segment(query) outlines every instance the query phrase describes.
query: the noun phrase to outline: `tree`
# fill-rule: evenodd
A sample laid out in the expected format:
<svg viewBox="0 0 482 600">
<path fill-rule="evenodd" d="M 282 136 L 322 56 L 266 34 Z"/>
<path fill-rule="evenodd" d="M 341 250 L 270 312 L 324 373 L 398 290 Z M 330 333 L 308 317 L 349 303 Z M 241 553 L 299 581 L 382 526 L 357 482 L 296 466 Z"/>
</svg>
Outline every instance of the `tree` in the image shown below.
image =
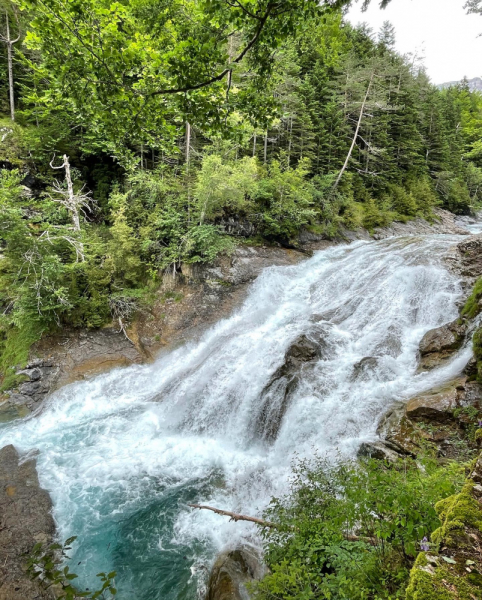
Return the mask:
<svg viewBox="0 0 482 600">
<path fill-rule="evenodd" d="M 395 33 L 395 28 L 389 21 L 385 21 L 382 25 L 378 34 L 378 42 L 381 47 L 386 51 L 394 51 L 395 47 L 396 38 Z"/>
<path fill-rule="evenodd" d="M 0 34 L 0 40 L 6 44 L 7 52 L 8 83 L 9 89 L 9 96 L 11 120 L 15 121 L 15 106 L 14 89 L 13 66 L 13 46 L 19 41 L 21 36 L 18 15 L 15 5 L 5 6 L 5 34 Z M 17 25 L 18 32 L 16 37 L 12 37 L 10 26 L 10 12 L 14 15 Z"/>
<path fill-rule="evenodd" d="M 348 0 L 319 3 L 315 0 L 307 0 L 301 4 L 296 0 L 252 0 L 248 2 L 219 0 L 169 0 L 160 4 L 154 0 L 136 0 L 123 4 L 106 0 L 86 0 L 81 3 L 66 3 L 61 0 L 19 0 L 20 6 L 32 15 L 25 40 L 27 47 L 41 55 L 41 62 L 30 66 L 50 83 L 35 100 L 52 110 L 67 104 L 78 120 L 97 129 L 96 143 L 112 154 L 131 153 L 142 144 L 165 150 L 171 149 L 180 124 L 188 120 L 191 125 L 207 132 L 225 127 L 227 116 L 236 110 L 247 111 L 257 120 L 266 108 L 252 101 L 252 95 L 268 87 L 273 65 L 273 52 L 300 30 L 307 18 L 333 10 L 333 6 L 346 4 Z M 232 81 L 247 67 L 251 74 L 243 92 L 234 95 L 223 80 Z"/>
</svg>

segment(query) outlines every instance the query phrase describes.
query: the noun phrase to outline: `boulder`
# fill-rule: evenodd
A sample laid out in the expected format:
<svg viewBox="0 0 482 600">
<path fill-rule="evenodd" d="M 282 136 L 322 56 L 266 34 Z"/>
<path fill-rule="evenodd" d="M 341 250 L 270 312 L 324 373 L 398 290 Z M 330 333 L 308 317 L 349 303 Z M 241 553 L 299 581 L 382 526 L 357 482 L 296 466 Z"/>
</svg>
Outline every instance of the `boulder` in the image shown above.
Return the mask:
<svg viewBox="0 0 482 600">
<path fill-rule="evenodd" d="M 373 442 L 366 442 L 362 443 L 358 451 L 358 457 L 367 457 L 379 460 L 382 460 L 390 462 L 397 462 L 401 457 L 401 455 L 393 449 L 389 447 L 382 441 L 375 441 Z"/>
<path fill-rule="evenodd" d="M 425 437 L 420 430 L 406 415 L 406 407 L 404 403 L 397 403 L 381 420 L 377 429 L 377 433 L 384 442 L 401 454 L 415 457 L 420 450 L 420 441 Z"/>
<path fill-rule="evenodd" d="M 375 370 L 378 365 L 378 357 L 365 357 L 353 366 L 353 372 L 351 377 L 352 381 L 361 380 L 366 380 L 371 379 Z"/>
<path fill-rule="evenodd" d="M 323 325 L 317 325 L 313 329 L 308 336 L 304 334 L 298 337 L 286 351 L 283 364 L 277 370 L 261 394 L 261 407 L 255 428 L 263 440 L 270 441 L 275 439 L 278 433 L 280 425 L 289 404 L 290 398 L 299 383 L 299 376 L 303 368 L 313 364 L 322 357 L 323 353 L 327 348 L 324 338 L 325 329 Z"/>
<path fill-rule="evenodd" d="M 435 368 L 439 366 L 446 360 L 450 358 L 462 345 L 466 333 L 465 324 L 461 324 L 457 320 L 427 332 L 422 339 L 419 346 L 420 356 L 421 354 L 420 368 L 425 370 Z"/>
<path fill-rule="evenodd" d="M 482 234 L 478 234 L 470 237 L 457 245 L 458 255 L 459 253 L 459 269 L 462 276 L 473 278 L 477 278 L 482 276 Z"/>
<path fill-rule="evenodd" d="M 423 418 L 441 422 L 448 421 L 453 419 L 453 411 L 457 408 L 461 406 L 465 398 L 465 391 L 466 377 L 461 377 L 442 386 L 415 397 L 408 401 L 406 408 L 406 415 L 411 419 L 418 419 Z"/>
<path fill-rule="evenodd" d="M 59 370 L 50 359 L 35 359 L 28 364 L 25 369 L 17 371 L 17 375 L 22 375 L 25 381 L 19 385 L 17 389 L 9 392 L 7 396 L 7 403 L 0 408 L 0 421 L 2 414 L 13 413 L 15 408 L 22 407 L 27 413 L 33 411 L 41 405 L 55 384 Z"/>
<path fill-rule="evenodd" d="M 22 462 L 16 449 L 11 444 L 0 450 L 0 600 L 49 600 L 55 597 L 52 591 L 44 591 L 36 581 L 31 580 L 25 570 L 25 556 L 31 552 L 36 542 L 50 543 L 54 537 L 55 527 L 51 512 L 52 504 L 48 492 L 40 488 L 34 459 Z"/>
<path fill-rule="evenodd" d="M 263 564 L 257 551 L 247 545 L 234 550 L 222 553 L 217 559 L 214 565 L 209 578 L 206 600 L 249 600 L 249 594 L 245 584 L 260 579 L 266 574 L 267 570 Z"/>
</svg>

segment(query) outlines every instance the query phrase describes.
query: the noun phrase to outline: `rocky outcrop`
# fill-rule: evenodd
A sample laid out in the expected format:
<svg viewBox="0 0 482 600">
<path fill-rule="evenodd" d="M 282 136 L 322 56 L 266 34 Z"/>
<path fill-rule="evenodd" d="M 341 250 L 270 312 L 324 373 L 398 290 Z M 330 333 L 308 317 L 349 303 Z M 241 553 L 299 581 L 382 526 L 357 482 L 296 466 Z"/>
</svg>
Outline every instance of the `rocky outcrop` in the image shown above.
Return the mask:
<svg viewBox="0 0 482 600">
<path fill-rule="evenodd" d="M 274 374 L 262 393 L 261 398 L 261 407 L 260 416 L 255 427 L 261 438 L 267 441 L 271 441 L 275 439 L 284 416 L 289 405 L 291 395 L 297 387 L 301 370 L 310 366 L 321 358 L 326 347 L 324 341 L 325 328 L 320 324 L 313 328 L 309 335 L 301 335 L 295 340 L 286 352 L 283 363 Z"/>
<path fill-rule="evenodd" d="M 0 600 L 51 600 L 55 596 L 40 588 L 37 582 L 31 580 L 25 570 L 25 559 L 36 543 L 51 543 L 55 529 L 51 511 L 51 502 L 48 492 L 40 488 L 34 459 L 22 461 L 16 449 L 10 445 L 0 450 Z"/>
<path fill-rule="evenodd" d="M 468 235 L 469 233 L 466 229 L 457 224 L 456 217 L 454 214 L 442 209 L 435 208 L 433 211 L 435 218 L 434 222 L 429 222 L 421 218 L 406 222 L 394 222 L 389 226 L 382 228 L 377 228 L 373 234 L 373 238 L 378 240 L 394 236 L 435 234 Z"/>
<path fill-rule="evenodd" d="M 263 564 L 257 551 L 252 548 L 244 545 L 243 547 L 223 553 L 217 558 L 210 575 L 206 600 L 249 600 L 249 595 L 246 584 L 255 580 L 259 580 L 266 574 L 267 570 Z"/>
<path fill-rule="evenodd" d="M 377 429 L 377 433 L 383 441 L 384 444 L 397 453 L 403 455 L 416 456 L 420 450 L 421 432 L 414 422 L 407 416 L 406 407 L 405 403 L 399 403 L 392 408 L 382 419 L 379 424 Z"/>
<path fill-rule="evenodd" d="M 421 354 L 420 367 L 421 370 L 429 370 L 440 366 L 448 359 L 452 358 L 454 352 L 460 348 L 465 338 L 466 330 L 466 324 L 457 319 L 457 320 L 427 332 L 422 339 L 419 346 L 420 356 Z"/>
<path fill-rule="evenodd" d="M 36 409 L 43 401 L 54 385 L 59 372 L 59 368 L 55 366 L 54 360 L 47 360 L 37 359 L 28 364 L 25 369 L 19 370 L 17 374 L 25 376 L 25 382 L 19 385 L 18 389 L 8 395 L 8 403 L 12 406 L 16 407 L 20 412 L 22 408 L 32 411 Z"/>
<path fill-rule="evenodd" d="M 482 234 L 478 234 L 470 237 L 457 245 L 458 255 L 458 270 L 462 276 L 474 279 L 482 276 Z"/>
<path fill-rule="evenodd" d="M 473 432 L 479 426 L 478 417 L 482 408 L 482 385 L 475 381 L 468 381 L 467 376 L 461 376 L 443 385 L 413 397 L 407 403 L 401 402 L 394 405 L 380 420 L 377 430 L 378 440 L 363 443 L 359 450 L 359 456 L 370 456 L 374 458 L 393 462 L 403 457 L 409 456 L 414 457 L 423 452 L 427 445 L 435 449 L 440 457 L 465 459 L 477 448 L 477 437 L 482 441 L 482 435 L 473 437 Z M 471 437 L 467 434 L 472 431 Z"/>
<path fill-rule="evenodd" d="M 443 422 L 453 419 L 453 413 L 456 408 L 461 407 L 465 397 L 465 391 L 466 377 L 461 377 L 409 400 L 406 406 L 405 412 L 408 418 L 414 420 L 422 418 L 428 419 L 432 421 L 438 421 Z"/>
</svg>

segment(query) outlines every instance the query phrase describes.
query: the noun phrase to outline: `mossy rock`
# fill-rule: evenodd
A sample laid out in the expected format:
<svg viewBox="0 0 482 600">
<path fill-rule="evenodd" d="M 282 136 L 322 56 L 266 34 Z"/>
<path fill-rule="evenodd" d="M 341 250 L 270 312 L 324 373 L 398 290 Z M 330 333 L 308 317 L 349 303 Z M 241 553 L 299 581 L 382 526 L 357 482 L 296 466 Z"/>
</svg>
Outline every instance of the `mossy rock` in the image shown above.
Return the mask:
<svg viewBox="0 0 482 600">
<path fill-rule="evenodd" d="M 409 584 L 406 590 L 406 600 L 477 600 L 482 599 L 482 589 L 477 585 L 475 585 L 466 577 L 457 573 L 454 567 L 442 564 L 442 558 L 438 557 L 432 557 L 422 552 L 418 557 L 411 571 Z"/>
<path fill-rule="evenodd" d="M 482 532 L 482 513 L 479 504 L 472 494 L 474 483 L 469 480 L 464 486 L 461 492 L 438 502 L 435 507 L 442 523 L 441 527 L 434 531 L 432 535 L 432 542 L 440 544 L 444 544 L 448 546 L 464 546 L 470 543 L 467 538 L 466 529 L 469 528 L 477 529 Z"/>
</svg>

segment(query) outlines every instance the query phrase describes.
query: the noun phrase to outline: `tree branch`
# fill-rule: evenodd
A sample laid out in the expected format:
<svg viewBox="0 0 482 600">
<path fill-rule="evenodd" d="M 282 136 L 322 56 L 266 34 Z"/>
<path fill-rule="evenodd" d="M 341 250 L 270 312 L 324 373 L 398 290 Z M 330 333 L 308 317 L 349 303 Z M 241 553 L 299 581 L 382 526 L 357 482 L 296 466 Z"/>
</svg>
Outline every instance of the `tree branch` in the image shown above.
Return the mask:
<svg viewBox="0 0 482 600">
<path fill-rule="evenodd" d="M 221 80 L 233 69 L 230 68 L 226 68 L 219 74 L 206 81 L 197 84 L 184 86 L 180 88 L 164 89 L 151 92 L 148 96 L 164 95 L 181 93 L 201 89 Z M 270 2 L 263 17 L 259 17 L 260 23 L 253 37 L 243 50 L 231 63 L 239 63 L 249 51 L 257 42 L 275 5 Z"/>
<path fill-rule="evenodd" d="M 274 528 L 278 526 L 271 522 L 267 521 L 254 517 L 238 514 L 233 512 L 227 511 L 204 505 L 188 504 L 192 508 L 209 510 L 217 514 L 230 517 L 230 520 L 237 522 L 238 521 L 245 521 L 254 523 L 263 527 Z"/>
</svg>

